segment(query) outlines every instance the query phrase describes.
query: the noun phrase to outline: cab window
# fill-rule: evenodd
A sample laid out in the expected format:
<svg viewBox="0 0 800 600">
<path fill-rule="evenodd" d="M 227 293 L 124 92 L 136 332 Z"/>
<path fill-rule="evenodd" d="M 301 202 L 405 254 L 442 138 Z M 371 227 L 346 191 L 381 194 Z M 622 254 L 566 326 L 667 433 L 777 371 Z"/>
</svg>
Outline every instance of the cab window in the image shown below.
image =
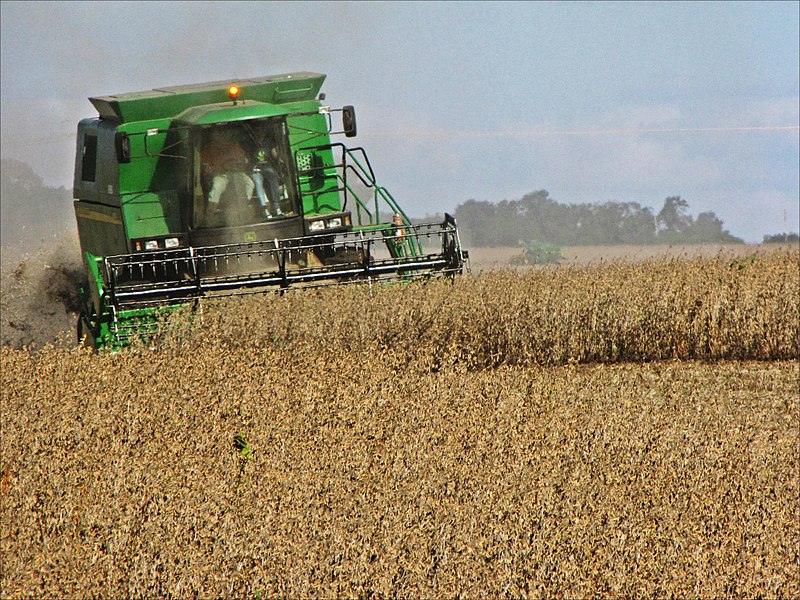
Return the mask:
<svg viewBox="0 0 800 600">
<path fill-rule="evenodd" d="M 264 223 L 298 215 L 290 168 L 289 151 L 284 120 L 272 118 L 221 124 L 199 128 L 193 134 L 193 172 L 194 226 L 201 228 L 217 228 Z"/>
</svg>

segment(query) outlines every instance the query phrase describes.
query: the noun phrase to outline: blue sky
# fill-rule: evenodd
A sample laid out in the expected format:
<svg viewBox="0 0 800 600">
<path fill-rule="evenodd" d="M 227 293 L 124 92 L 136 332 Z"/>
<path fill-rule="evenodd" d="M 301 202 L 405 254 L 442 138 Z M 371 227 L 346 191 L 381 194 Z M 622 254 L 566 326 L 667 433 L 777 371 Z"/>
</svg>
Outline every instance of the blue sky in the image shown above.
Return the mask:
<svg viewBox="0 0 800 600">
<path fill-rule="evenodd" d="M 324 90 L 331 105 L 355 104 L 361 132 L 354 142 L 365 147 L 380 179 L 412 215 L 448 211 L 468 199 L 500 201 L 544 188 L 559 202 L 635 201 L 658 210 L 667 196 L 681 195 L 695 214 L 712 209 L 733 233 L 751 242 L 784 230 L 784 211 L 791 231 L 800 230 L 800 2 L 644 3 L 481 3 L 405 3 L 69 2 L 1 2 L 2 157 L 25 159 L 49 184 L 71 186 L 75 126 L 80 119 L 94 114 L 87 97 L 179 84 L 306 70 L 328 74 Z"/>
</svg>

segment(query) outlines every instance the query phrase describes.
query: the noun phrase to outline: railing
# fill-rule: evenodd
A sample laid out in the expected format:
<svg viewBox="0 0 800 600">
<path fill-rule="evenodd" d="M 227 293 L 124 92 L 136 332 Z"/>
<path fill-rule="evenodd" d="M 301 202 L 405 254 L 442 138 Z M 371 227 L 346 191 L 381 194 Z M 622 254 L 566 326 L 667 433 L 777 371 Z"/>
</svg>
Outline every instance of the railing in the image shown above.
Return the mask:
<svg viewBox="0 0 800 600">
<path fill-rule="evenodd" d="M 450 219 L 440 224 L 407 225 L 377 230 L 363 230 L 333 235 L 170 250 L 105 257 L 103 263 L 103 283 L 109 303 L 115 312 L 115 322 L 122 312 L 183 303 L 197 298 L 239 295 L 268 291 L 283 291 L 291 288 L 426 277 L 462 272 L 463 259 L 455 223 Z M 414 253 L 424 242 L 427 247 L 437 249 L 431 253 Z M 129 312 L 129 316 L 143 316 Z"/>
<path fill-rule="evenodd" d="M 312 152 L 339 149 L 341 153 L 340 161 L 331 165 L 320 165 L 298 170 L 298 189 L 301 189 L 299 177 L 320 174 L 326 177 L 335 177 L 338 185 L 313 192 L 317 194 L 339 192 L 343 194 L 342 210 L 347 210 L 348 201 L 352 200 L 356 205 L 356 223 L 360 226 L 379 226 L 381 202 L 385 204 L 387 209 L 393 214 L 400 214 L 406 224 L 411 222 L 387 188 L 377 185 L 376 178 L 368 157 L 364 149 L 360 147 L 350 148 L 341 143 L 333 143 L 313 147 L 299 149 L 295 151 L 295 163 L 299 152 Z M 360 197 L 348 180 L 348 174 L 354 175 L 363 186 L 373 191 L 369 204 Z M 366 214 L 367 222 L 363 222 Z"/>
</svg>

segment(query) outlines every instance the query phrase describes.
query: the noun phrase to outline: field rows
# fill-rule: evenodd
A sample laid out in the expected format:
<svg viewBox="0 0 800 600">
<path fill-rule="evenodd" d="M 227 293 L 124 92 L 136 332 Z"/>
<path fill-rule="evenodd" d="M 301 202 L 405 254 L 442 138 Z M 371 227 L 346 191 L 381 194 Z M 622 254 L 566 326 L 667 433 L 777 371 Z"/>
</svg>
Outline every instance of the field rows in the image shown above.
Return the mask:
<svg viewBox="0 0 800 600">
<path fill-rule="evenodd" d="M 338 289 L 208 303 L 153 344 L 106 355 L 58 344 L 35 351 L 0 347 L 0 541 L 0 597 L 225 597 L 391 596 L 416 597 L 649 595 L 797 597 L 800 593 L 800 454 L 798 303 L 800 289 L 797 252 L 741 259 L 697 259 L 491 273 L 452 282 Z M 248 459 L 233 444 L 238 434 L 249 443 Z"/>
<path fill-rule="evenodd" d="M 768 594 L 791 597 L 798 594 L 798 433 L 797 362 L 656 363 L 641 365 L 553 367 L 506 367 L 473 373 L 400 372 L 355 354 L 356 364 L 338 357 L 320 365 L 265 352 L 253 357 L 185 355 L 179 369 L 168 355 L 115 357 L 53 355 L 45 361 L 3 349 L 4 411 L 2 415 L 2 596 L 161 595 L 355 595 L 448 596 L 556 594 L 570 597 L 599 594 L 704 596 Z M 246 462 L 232 445 L 237 433 L 246 437 L 255 454 Z"/>
</svg>

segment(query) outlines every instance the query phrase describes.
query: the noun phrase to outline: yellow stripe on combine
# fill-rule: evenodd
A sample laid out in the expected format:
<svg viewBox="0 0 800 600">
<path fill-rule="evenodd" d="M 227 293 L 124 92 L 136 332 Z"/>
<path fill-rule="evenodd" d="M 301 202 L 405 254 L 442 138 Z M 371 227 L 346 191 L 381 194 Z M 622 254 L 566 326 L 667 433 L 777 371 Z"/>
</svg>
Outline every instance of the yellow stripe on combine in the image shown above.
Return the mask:
<svg viewBox="0 0 800 600">
<path fill-rule="evenodd" d="M 118 216 L 110 215 L 88 209 L 89 208 L 78 206 L 80 207 L 76 207 L 76 215 L 78 218 L 109 223 L 115 225 L 122 225 L 122 222 Z"/>
</svg>

